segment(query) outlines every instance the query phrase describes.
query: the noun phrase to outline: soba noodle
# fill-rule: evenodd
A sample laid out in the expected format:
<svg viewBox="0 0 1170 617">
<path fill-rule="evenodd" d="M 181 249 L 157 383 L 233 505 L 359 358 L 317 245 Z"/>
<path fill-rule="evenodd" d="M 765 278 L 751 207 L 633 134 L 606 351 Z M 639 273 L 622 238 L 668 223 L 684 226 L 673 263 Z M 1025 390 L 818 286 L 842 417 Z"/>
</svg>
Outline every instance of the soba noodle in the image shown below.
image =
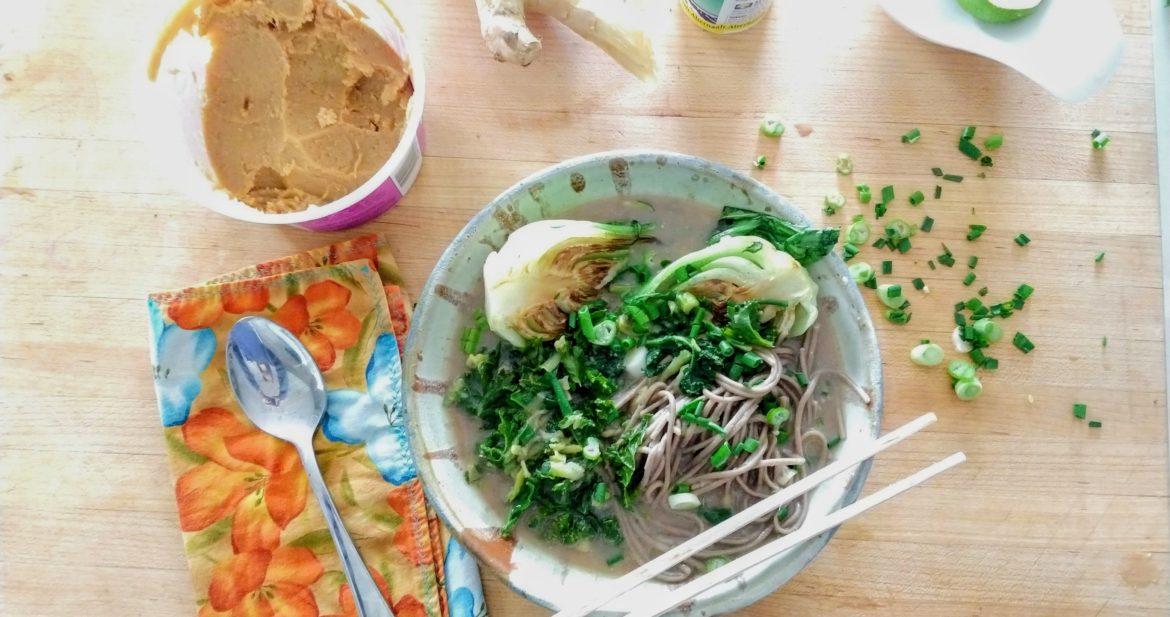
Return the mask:
<svg viewBox="0 0 1170 617">
<path fill-rule="evenodd" d="M 712 525 L 696 511 L 673 510 L 667 504 L 673 488 L 681 484 L 690 486 L 689 492 L 737 512 L 808 474 L 830 457 L 818 389 L 826 379 L 836 377 L 868 404 L 869 396 L 844 375 L 836 371 L 815 368 L 814 353 L 818 328 L 814 327 L 803 337 L 788 340 L 772 349 L 756 349 L 766 368 L 738 381 L 719 374 L 716 388 L 703 391 L 702 415 L 725 427 L 725 436 L 684 421 L 678 411 L 691 400 L 678 389 L 678 375 L 669 381 L 644 379 L 615 396 L 615 403 L 629 418 L 622 430 L 630 430 L 649 417 L 645 438 L 640 450 L 641 482 L 640 505 L 638 511 L 615 510 L 631 557 L 637 562 L 646 561 L 702 532 Z M 793 500 L 776 515 L 766 516 L 719 541 L 658 578 L 668 582 L 682 581 L 703 568 L 706 559 L 717 557 L 734 558 L 770 539 L 798 529 L 807 514 L 808 495 Z M 713 470 L 709 460 L 721 444 L 731 441 L 741 443 L 751 438 L 760 444 L 754 451 L 736 454 L 723 469 Z M 786 424 L 771 426 L 758 407 L 769 394 L 792 412 Z M 833 405 L 835 431 L 844 426 L 839 405 Z M 802 386 L 793 374 L 807 374 L 807 385 Z M 781 444 L 777 439 L 782 431 L 791 436 Z"/>
</svg>

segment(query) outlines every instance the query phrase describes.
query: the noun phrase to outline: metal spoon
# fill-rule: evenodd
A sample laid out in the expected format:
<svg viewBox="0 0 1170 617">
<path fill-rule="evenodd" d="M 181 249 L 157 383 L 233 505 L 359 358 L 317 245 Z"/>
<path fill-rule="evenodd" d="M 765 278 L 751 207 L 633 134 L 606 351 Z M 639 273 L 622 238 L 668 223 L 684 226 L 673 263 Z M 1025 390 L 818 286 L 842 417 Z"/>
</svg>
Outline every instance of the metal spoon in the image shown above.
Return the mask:
<svg viewBox="0 0 1170 617">
<path fill-rule="evenodd" d="M 322 376 L 310 354 L 295 336 L 272 321 L 256 317 L 245 317 L 234 325 L 228 335 L 226 349 L 227 372 L 232 390 L 248 418 L 260 429 L 293 445 L 298 452 L 312 489 L 317 498 L 332 536 L 361 617 L 394 617 L 345 528 L 323 480 L 312 445 L 313 436 L 324 414 L 326 403 L 326 393 Z"/>
</svg>

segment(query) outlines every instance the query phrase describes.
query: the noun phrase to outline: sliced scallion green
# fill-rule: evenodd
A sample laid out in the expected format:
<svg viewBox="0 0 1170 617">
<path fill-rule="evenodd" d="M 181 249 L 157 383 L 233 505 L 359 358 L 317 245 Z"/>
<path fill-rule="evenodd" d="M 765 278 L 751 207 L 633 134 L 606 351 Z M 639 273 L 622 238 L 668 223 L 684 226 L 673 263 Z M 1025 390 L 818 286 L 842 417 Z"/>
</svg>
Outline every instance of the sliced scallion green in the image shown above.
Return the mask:
<svg viewBox="0 0 1170 617">
<path fill-rule="evenodd" d="M 713 468 L 718 469 L 722 469 L 731 457 L 731 447 L 724 441 L 719 447 L 710 457 L 710 462 Z"/>
<path fill-rule="evenodd" d="M 965 360 L 957 359 L 952 361 L 948 364 L 947 371 L 949 376 L 954 379 L 959 380 L 969 380 L 975 378 L 975 366 Z"/>
<path fill-rule="evenodd" d="M 957 397 L 962 401 L 971 401 L 980 396 L 983 388 L 980 380 L 974 377 L 969 380 L 959 380 L 954 385 L 954 390 Z"/>
<path fill-rule="evenodd" d="M 1090 428 L 1101 428 L 1102 426 L 1102 422 L 1098 420 L 1092 420 L 1088 422 L 1089 429 Z"/>
<path fill-rule="evenodd" d="M 874 278 L 875 277 L 875 273 L 871 265 L 865 262 L 857 262 L 859 263 L 850 264 L 849 270 L 856 283 L 862 284 Z"/>
<path fill-rule="evenodd" d="M 975 272 L 968 272 L 964 278 L 962 282 L 964 286 L 970 286 L 977 278 Z"/>
<path fill-rule="evenodd" d="M 760 125 L 760 131 L 764 136 L 775 138 L 781 137 L 784 133 L 786 128 L 782 121 L 775 115 L 770 114 L 765 115 Z"/>
<path fill-rule="evenodd" d="M 891 203 L 895 197 L 894 187 L 891 185 L 885 185 L 881 190 L 882 201 L 887 204 Z"/>
<path fill-rule="evenodd" d="M 1020 233 L 1014 238 L 1014 242 L 1021 247 L 1025 246 L 1031 242 L 1030 236 L 1029 238 L 1025 233 Z"/>
<path fill-rule="evenodd" d="M 987 150 L 996 150 L 1002 146 L 1004 142 L 1004 135 L 997 133 L 995 133 L 988 136 L 984 141 L 984 145 Z"/>
<path fill-rule="evenodd" d="M 1103 251 L 1097 253 L 1094 258 L 1094 262 L 1098 263 L 1102 262 L 1105 256 L 1105 252 Z"/>
<path fill-rule="evenodd" d="M 762 169 L 767 165 L 767 159 L 765 155 L 760 155 L 754 159 L 753 164 L 757 169 Z"/>
<path fill-rule="evenodd" d="M 954 174 L 944 174 L 941 179 L 952 182 L 961 183 L 964 178 L 962 175 Z"/>
<path fill-rule="evenodd" d="M 960 138 L 962 140 L 970 140 L 974 138 L 976 131 L 976 126 L 965 126 L 962 130 Z"/>
<path fill-rule="evenodd" d="M 1081 419 L 1085 419 L 1087 412 L 1087 405 L 1083 403 L 1075 403 L 1073 406 L 1073 414 L 1075 418 Z"/>
<path fill-rule="evenodd" d="M 919 278 L 913 278 L 912 283 L 913 287 L 917 290 L 922 290 L 926 287 L 923 279 Z"/>
<path fill-rule="evenodd" d="M 1026 354 L 1033 350 L 1035 347 L 1034 343 L 1025 335 L 1023 333 L 1017 332 L 1013 338 L 1013 345 Z"/>
<path fill-rule="evenodd" d="M 999 325 L 990 319 L 979 319 L 972 324 L 975 333 L 984 341 L 988 344 L 996 343 L 1003 338 L 1003 330 Z"/>
<path fill-rule="evenodd" d="M 972 255 L 968 259 L 967 263 L 968 267 L 973 269 L 977 266 L 978 260 L 977 256 Z"/>
<path fill-rule="evenodd" d="M 863 219 L 859 220 L 855 220 L 849 227 L 846 232 L 846 241 L 856 245 L 860 245 L 868 242 L 870 235 L 870 228 L 868 223 Z"/>
<path fill-rule="evenodd" d="M 934 199 L 940 199 L 942 195 L 942 186 L 940 185 L 936 185 L 934 191 Z"/>
<path fill-rule="evenodd" d="M 902 135 L 901 139 L 902 143 L 913 144 L 921 138 L 921 131 L 917 128 L 913 128 L 906 133 Z"/>
<path fill-rule="evenodd" d="M 976 224 L 969 225 L 969 229 L 968 233 L 966 237 L 968 241 L 973 241 L 979 238 L 987 229 L 986 225 Z"/>
<path fill-rule="evenodd" d="M 892 261 L 887 260 L 882 262 L 881 267 L 881 271 L 883 275 L 887 275 L 892 274 L 893 270 L 893 265 Z"/>
<path fill-rule="evenodd" d="M 824 199 L 824 213 L 831 216 L 845 206 L 846 198 L 840 192 L 834 192 L 826 195 Z"/>
<path fill-rule="evenodd" d="M 968 139 L 964 138 L 958 142 L 958 150 L 973 160 L 979 160 L 983 155 L 980 149 Z"/>
<path fill-rule="evenodd" d="M 925 198 L 924 194 L 920 191 L 915 191 L 910 195 L 909 200 L 911 205 L 916 206 L 922 203 Z"/>
<path fill-rule="evenodd" d="M 902 294 L 901 284 L 884 284 L 878 286 L 877 294 L 880 301 L 888 307 L 894 309 L 903 309 L 910 303 Z"/>
<path fill-rule="evenodd" d="M 931 216 L 926 216 L 920 226 L 921 231 L 925 232 L 929 232 L 933 229 L 934 220 Z"/>
<path fill-rule="evenodd" d="M 943 361 L 945 354 L 941 346 L 933 343 L 921 344 L 913 348 L 910 353 L 910 358 L 913 363 L 920 366 L 935 366 Z"/>
</svg>

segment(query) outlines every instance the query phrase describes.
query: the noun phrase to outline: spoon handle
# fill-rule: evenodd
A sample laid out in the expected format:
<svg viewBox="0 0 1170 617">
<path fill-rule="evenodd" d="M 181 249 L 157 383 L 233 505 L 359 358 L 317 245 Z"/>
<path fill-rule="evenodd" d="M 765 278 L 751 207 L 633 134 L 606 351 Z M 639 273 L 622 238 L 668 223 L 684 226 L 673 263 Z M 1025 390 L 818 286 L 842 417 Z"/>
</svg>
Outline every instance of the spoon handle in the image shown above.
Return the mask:
<svg viewBox="0 0 1170 617">
<path fill-rule="evenodd" d="M 395 617 L 380 590 L 363 561 L 344 525 L 322 477 L 311 443 L 296 443 L 296 447 L 302 461 L 310 486 L 318 501 L 333 539 L 352 592 L 359 617 Z"/>
</svg>

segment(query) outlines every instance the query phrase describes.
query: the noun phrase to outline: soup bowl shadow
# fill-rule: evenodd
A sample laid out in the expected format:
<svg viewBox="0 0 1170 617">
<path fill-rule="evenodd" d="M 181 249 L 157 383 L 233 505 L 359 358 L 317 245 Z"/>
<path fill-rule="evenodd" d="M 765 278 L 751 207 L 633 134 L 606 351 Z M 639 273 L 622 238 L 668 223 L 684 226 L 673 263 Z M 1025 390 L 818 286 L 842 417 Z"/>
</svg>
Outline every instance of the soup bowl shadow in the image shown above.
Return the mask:
<svg viewBox="0 0 1170 617">
<path fill-rule="evenodd" d="M 498 196 L 466 225 L 442 255 L 420 295 L 406 348 L 404 374 L 409 442 L 427 497 L 440 518 L 489 571 L 503 579 L 517 594 L 555 611 L 604 595 L 607 585 L 629 569 L 632 563 L 607 568 L 602 557 L 547 543 L 521 529 L 513 539 L 500 538 L 499 530 L 508 513 L 503 497 L 508 487 L 497 483 L 489 470 L 479 482 L 468 482 L 464 473 L 475 463 L 474 447 L 480 430 L 468 414 L 443 402 L 446 391 L 465 370 L 459 337 L 483 301 L 482 267 L 487 255 L 501 246 L 511 231 L 536 220 L 586 215 L 588 204 L 617 199 L 687 200 L 710 208 L 710 221 L 678 221 L 682 224 L 714 226 L 724 204 L 754 209 L 800 224 L 809 224 L 799 209 L 760 182 L 724 166 L 691 156 L 661 151 L 631 150 L 597 153 L 551 166 L 525 179 Z M 882 372 L 875 330 L 861 295 L 840 258 L 835 253 L 808 268 L 819 286 L 820 330 L 815 349 L 818 365 L 845 373 L 872 397 L 868 405 L 846 388 L 832 388 L 827 403 L 842 408 L 841 443 L 834 449 L 835 457 L 861 448 L 878 436 L 882 412 Z M 719 615 L 738 610 L 775 591 L 809 564 L 833 536 L 831 530 L 695 597 L 680 610 L 691 616 Z M 857 500 L 870 468 L 868 460 L 810 493 L 808 516 L 813 519 Z M 667 585 L 650 581 L 611 603 L 604 610 L 624 613 L 661 595 Z M 647 218 L 670 223 L 671 209 L 659 208 Z"/>
</svg>

